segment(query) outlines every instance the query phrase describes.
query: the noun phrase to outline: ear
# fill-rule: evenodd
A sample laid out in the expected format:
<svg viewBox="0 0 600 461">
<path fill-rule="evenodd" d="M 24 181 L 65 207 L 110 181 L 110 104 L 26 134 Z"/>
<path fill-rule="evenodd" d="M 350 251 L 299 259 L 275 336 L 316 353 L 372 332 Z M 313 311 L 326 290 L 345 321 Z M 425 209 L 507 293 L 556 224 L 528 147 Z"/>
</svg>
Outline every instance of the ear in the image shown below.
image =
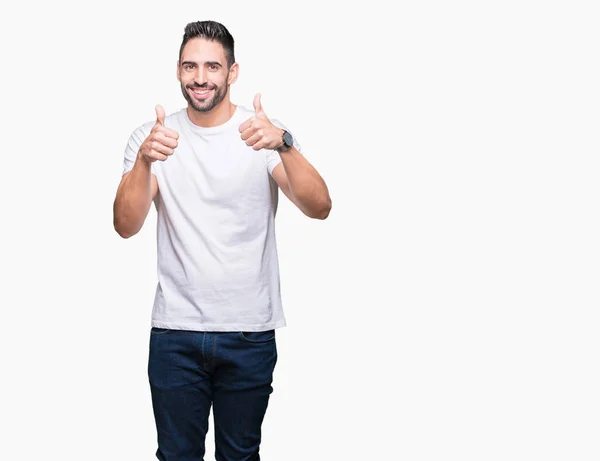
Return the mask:
<svg viewBox="0 0 600 461">
<path fill-rule="evenodd" d="M 237 62 L 233 64 L 229 70 L 228 79 L 228 84 L 230 85 L 234 83 L 237 79 L 239 75 L 239 66 Z"/>
<path fill-rule="evenodd" d="M 180 62 L 178 59 L 177 63 L 176 76 L 178 81 L 181 83 L 180 72 Z"/>
</svg>

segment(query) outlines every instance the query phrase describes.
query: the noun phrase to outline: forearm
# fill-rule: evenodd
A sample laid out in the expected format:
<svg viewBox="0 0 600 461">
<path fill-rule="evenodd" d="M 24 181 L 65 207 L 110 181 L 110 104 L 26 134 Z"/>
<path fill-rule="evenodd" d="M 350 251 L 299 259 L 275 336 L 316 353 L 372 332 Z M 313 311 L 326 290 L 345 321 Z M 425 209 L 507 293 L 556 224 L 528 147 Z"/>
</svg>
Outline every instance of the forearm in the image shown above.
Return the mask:
<svg viewBox="0 0 600 461">
<path fill-rule="evenodd" d="M 114 204 L 114 226 L 119 235 L 124 238 L 128 238 L 136 234 L 142 227 L 148 213 L 152 200 L 152 189 L 151 164 L 138 156 L 138 157 L 132 169 L 118 189 Z"/>
<path fill-rule="evenodd" d="M 288 150 L 280 154 L 282 161 L 288 180 L 290 191 L 303 211 L 308 215 L 316 218 L 325 219 L 328 215 L 332 205 L 328 189 L 324 180 L 317 171 L 302 154 L 293 147 Z"/>
</svg>

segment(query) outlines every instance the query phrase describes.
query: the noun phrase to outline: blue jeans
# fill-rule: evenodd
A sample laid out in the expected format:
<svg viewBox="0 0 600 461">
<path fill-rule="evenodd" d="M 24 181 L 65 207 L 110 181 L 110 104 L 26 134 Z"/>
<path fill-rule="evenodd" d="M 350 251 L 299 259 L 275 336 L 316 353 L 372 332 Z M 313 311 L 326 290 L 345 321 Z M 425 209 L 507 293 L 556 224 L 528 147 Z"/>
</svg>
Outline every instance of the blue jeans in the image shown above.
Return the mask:
<svg viewBox="0 0 600 461">
<path fill-rule="evenodd" d="M 154 414 L 158 438 L 157 458 L 162 461 L 203 461 L 205 452 L 205 439 L 208 429 L 211 404 L 213 409 L 216 461 L 260 461 L 259 448 L 261 440 L 261 427 L 271 393 L 273 373 L 277 359 L 277 354 L 274 330 L 259 332 L 207 332 L 174 330 L 151 328 L 148 373 Z"/>
</svg>

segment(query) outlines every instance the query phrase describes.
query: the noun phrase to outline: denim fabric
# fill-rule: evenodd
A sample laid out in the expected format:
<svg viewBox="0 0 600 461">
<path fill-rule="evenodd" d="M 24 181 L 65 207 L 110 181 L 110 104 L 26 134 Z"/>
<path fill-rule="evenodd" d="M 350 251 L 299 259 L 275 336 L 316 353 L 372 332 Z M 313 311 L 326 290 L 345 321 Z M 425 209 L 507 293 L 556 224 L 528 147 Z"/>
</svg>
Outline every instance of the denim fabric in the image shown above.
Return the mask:
<svg viewBox="0 0 600 461">
<path fill-rule="evenodd" d="M 212 405 L 214 419 L 215 453 L 216 461 L 260 461 L 259 448 L 261 440 L 261 427 L 272 390 L 272 379 L 277 357 L 275 330 L 259 332 L 208 332 L 175 330 L 151 328 L 148 373 L 158 440 L 157 458 L 162 461 L 203 461 L 205 452 L 205 439 L 209 426 L 209 413 Z"/>
</svg>

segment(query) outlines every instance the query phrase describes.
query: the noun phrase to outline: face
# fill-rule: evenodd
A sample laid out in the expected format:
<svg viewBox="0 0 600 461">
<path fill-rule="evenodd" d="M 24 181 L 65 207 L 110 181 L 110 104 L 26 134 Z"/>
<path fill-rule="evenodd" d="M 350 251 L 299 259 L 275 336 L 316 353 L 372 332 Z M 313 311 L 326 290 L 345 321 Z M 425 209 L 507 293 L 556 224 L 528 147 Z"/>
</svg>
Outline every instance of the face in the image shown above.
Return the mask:
<svg viewBox="0 0 600 461">
<path fill-rule="evenodd" d="M 215 41 L 210 41 L 200 38 L 193 38 L 186 43 L 178 63 L 178 79 L 181 84 L 181 89 L 184 97 L 192 108 L 199 112 L 207 112 L 213 109 L 227 96 L 229 87 L 237 78 L 238 63 L 234 63 L 228 70 L 225 51 L 222 45 Z"/>
</svg>

